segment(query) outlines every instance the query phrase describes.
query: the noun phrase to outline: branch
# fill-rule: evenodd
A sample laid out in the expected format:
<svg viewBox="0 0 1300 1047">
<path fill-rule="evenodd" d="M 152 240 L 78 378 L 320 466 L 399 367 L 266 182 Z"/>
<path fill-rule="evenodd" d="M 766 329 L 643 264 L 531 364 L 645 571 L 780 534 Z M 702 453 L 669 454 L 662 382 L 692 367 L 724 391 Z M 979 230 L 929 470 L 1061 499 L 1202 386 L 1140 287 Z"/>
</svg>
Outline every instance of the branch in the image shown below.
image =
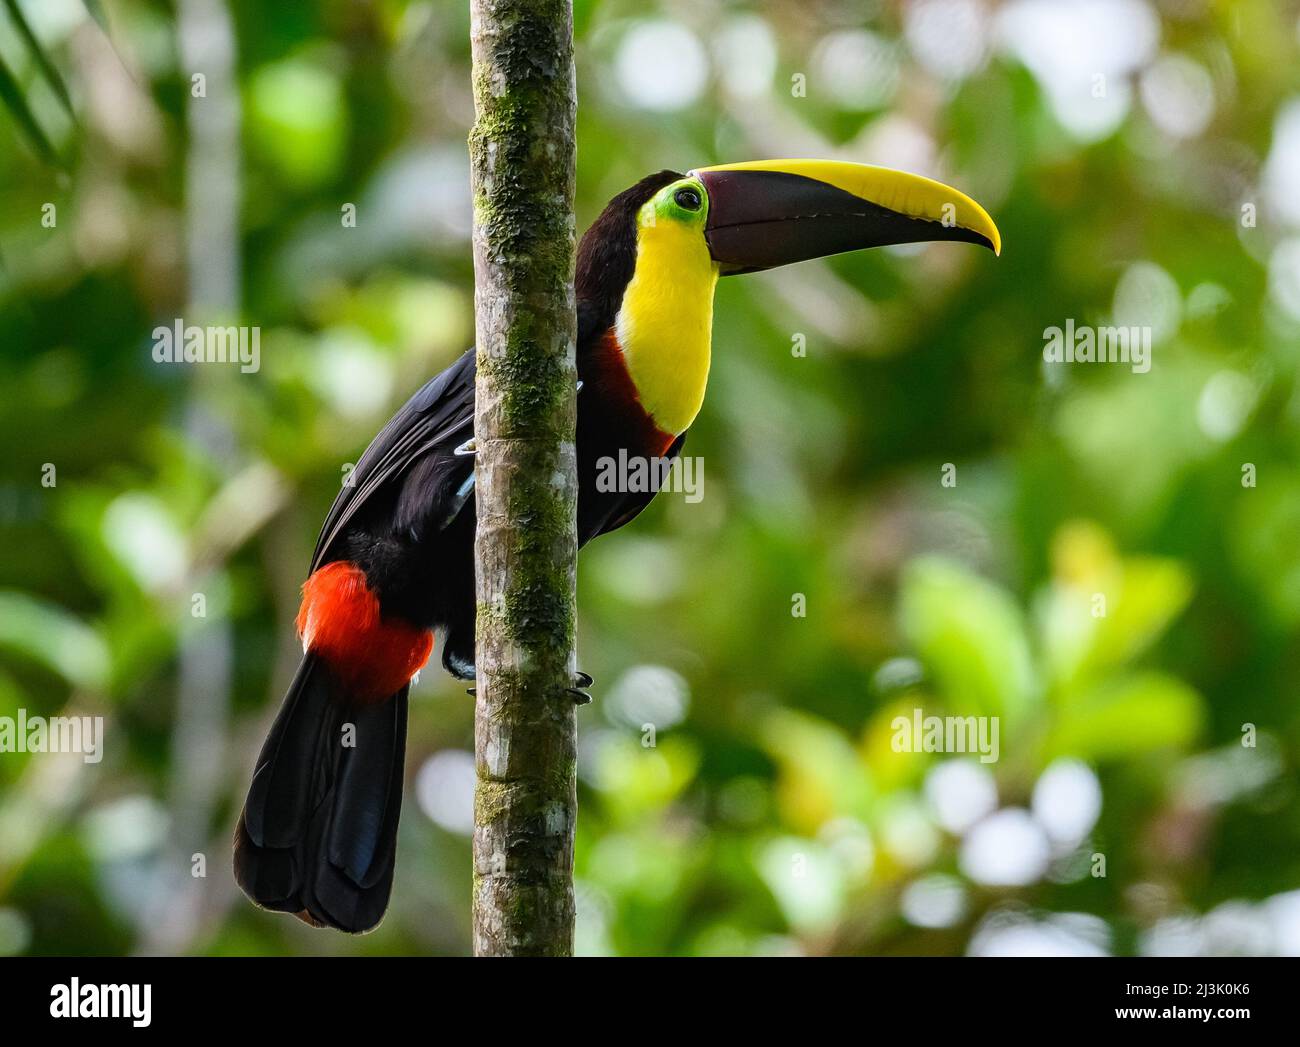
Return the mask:
<svg viewBox="0 0 1300 1047">
<path fill-rule="evenodd" d="M 478 955 L 569 955 L 572 950 L 574 912 L 572 862 L 576 801 L 576 719 L 572 697 L 565 693 L 573 678 L 576 538 L 574 224 L 575 95 L 571 0 L 470 0 L 476 123 L 469 139 L 475 212 L 474 251 L 477 320 L 476 471 L 477 664 L 474 943 Z"/>
</svg>

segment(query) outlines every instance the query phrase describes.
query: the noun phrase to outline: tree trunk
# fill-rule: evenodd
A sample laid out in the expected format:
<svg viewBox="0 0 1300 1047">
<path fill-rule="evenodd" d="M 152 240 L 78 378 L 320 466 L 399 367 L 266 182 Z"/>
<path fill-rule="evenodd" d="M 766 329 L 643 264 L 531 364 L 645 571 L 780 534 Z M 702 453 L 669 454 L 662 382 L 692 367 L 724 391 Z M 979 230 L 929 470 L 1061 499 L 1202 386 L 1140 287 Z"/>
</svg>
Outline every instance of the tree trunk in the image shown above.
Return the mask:
<svg viewBox="0 0 1300 1047">
<path fill-rule="evenodd" d="M 471 135 L 477 356 L 476 441 L 477 696 L 473 919 L 477 955 L 567 955 L 572 952 L 574 913 L 572 862 L 576 804 L 576 717 L 571 688 L 575 665 L 574 648 L 576 534 L 574 225 L 575 101 L 571 0 L 470 0 L 476 123 Z"/>
</svg>

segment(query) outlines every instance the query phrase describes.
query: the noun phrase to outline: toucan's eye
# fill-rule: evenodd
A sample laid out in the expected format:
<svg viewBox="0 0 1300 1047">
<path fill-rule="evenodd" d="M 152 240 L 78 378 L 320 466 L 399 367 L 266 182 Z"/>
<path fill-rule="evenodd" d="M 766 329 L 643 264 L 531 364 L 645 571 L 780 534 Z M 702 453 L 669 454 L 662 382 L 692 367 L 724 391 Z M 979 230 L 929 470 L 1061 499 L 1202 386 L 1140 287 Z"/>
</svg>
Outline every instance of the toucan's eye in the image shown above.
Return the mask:
<svg viewBox="0 0 1300 1047">
<path fill-rule="evenodd" d="M 698 211 L 702 205 L 702 199 L 698 190 L 690 187 L 684 187 L 674 192 L 674 200 L 679 206 L 688 211 Z"/>
</svg>

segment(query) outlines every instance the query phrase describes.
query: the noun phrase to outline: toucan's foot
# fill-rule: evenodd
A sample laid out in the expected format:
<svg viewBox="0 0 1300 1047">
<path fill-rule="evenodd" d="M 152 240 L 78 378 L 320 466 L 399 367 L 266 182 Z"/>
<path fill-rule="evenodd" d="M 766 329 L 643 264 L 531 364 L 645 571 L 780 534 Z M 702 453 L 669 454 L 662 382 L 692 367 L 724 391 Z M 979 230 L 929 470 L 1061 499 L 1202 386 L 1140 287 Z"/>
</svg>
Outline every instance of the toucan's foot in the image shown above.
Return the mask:
<svg viewBox="0 0 1300 1047">
<path fill-rule="evenodd" d="M 574 686 L 565 691 L 574 698 L 575 705 L 586 705 L 592 702 L 592 695 L 585 690 L 594 684 L 593 676 L 580 670 L 576 670 L 574 676 Z"/>
</svg>

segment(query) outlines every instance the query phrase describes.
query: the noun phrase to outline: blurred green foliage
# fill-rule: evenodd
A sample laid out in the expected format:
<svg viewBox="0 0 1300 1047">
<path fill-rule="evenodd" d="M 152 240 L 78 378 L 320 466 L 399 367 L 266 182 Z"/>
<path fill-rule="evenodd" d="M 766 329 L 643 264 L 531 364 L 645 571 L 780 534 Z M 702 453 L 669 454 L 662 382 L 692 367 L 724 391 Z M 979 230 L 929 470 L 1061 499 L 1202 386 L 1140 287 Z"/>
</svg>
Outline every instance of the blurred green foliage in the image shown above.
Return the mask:
<svg viewBox="0 0 1300 1047">
<path fill-rule="evenodd" d="M 773 156 L 827 156 L 915 169 L 955 184 L 989 207 L 1004 235 L 1001 259 L 956 244 L 871 252 L 721 282 L 709 398 L 687 446 L 706 464 L 702 502 L 664 494 L 634 525 L 586 549 L 580 568 L 580 663 L 597 678 L 596 703 L 580 713 L 579 950 L 598 953 L 1300 952 L 1300 726 L 1294 686 L 1300 667 L 1300 406 L 1300 12 L 1289 2 L 1191 0 L 671 3 L 577 0 L 580 227 L 614 194 L 650 171 Z M 7 10 L 0 13 L 0 60 L 67 173 L 44 157 L 12 104 L 0 120 L 0 539 L 0 716 L 104 715 L 104 760 L 0 753 L 0 953 L 464 953 L 468 948 L 472 702 L 438 671 L 426 672 L 412 702 L 408 793 L 393 906 L 377 933 L 351 940 L 253 910 L 230 882 L 228 839 L 257 749 L 297 657 L 291 621 L 317 527 L 345 471 L 397 403 L 469 345 L 473 326 L 466 135 L 471 122 L 468 5 L 404 0 L 261 4 L 238 0 L 112 0 L 95 20 L 74 0 L 18 4 L 73 100 L 74 122 Z M 178 318 L 256 324 L 262 340 L 258 372 L 154 363 L 151 331 Z M 1151 327 L 1151 369 L 1043 362 L 1044 329 L 1067 322 Z M 924 715 L 998 717 L 999 760 L 898 750 L 896 719 Z"/>
</svg>

